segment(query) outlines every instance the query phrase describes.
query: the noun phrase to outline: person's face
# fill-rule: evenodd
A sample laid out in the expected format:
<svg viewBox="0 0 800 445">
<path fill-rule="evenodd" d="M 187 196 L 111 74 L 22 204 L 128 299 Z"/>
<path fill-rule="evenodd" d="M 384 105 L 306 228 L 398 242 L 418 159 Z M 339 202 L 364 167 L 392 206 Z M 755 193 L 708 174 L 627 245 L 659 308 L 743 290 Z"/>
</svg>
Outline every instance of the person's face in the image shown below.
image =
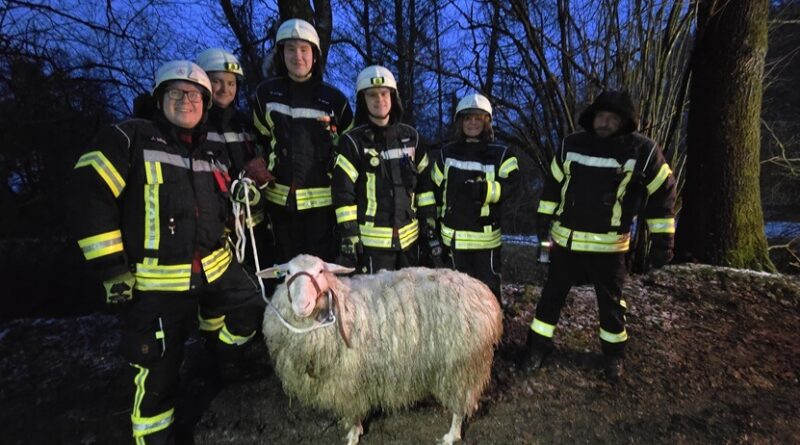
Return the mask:
<svg viewBox="0 0 800 445">
<path fill-rule="evenodd" d="M 164 114 L 168 121 L 176 126 L 187 129 L 192 129 L 199 123 L 203 115 L 203 101 L 201 89 L 193 83 L 182 81 L 171 82 L 165 90 L 162 100 L 162 105 Z"/>
<path fill-rule="evenodd" d="M 236 74 L 220 71 L 218 72 L 209 72 L 208 75 L 211 81 L 212 89 L 212 98 L 214 105 L 223 109 L 227 108 L 234 100 L 237 92 Z"/>
<path fill-rule="evenodd" d="M 283 53 L 285 62 L 290 78 L 296 81 L 303 81 L 310 77 L 311 71 L 313 67 L 313 49 L 310 43 L 302 40 L 291 39 L 285 42 L 283 46 Z"/>
<path fill-rule="evenodd" d="M 364 91 L 365 100 L 369 114 L 373 118 L 379 120 L 387 120 L 391 110 L 391 90 L 386 87 L 374 87 Z"/>
<path fill-rule="evenodd" d="M 622 123 L 622 119 L 618 114 L 607 111 L 600 111 L 595 114 L 593 121 L 593 128 L 595 133 L 602 138 L 608 137 L 616 133 L 620 128 Z"/>
<path fill-rule="evenodd" d="M 465 136 L 469 138 L 477 138 L 483 132 L 488 116 L 485 112 L 467 112 L 463 117 L 463 122 L 462 129 Z"/>
</svg>

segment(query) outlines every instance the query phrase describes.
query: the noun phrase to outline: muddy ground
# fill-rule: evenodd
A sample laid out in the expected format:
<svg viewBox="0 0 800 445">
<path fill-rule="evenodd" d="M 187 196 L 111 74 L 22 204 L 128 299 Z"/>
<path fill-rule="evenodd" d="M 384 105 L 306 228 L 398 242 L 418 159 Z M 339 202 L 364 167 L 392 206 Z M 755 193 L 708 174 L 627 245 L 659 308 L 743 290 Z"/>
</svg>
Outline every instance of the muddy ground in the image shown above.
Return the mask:
<svg viewBox="0 0 800 445">
<path fill-rule="evenodd" d="M 557 350 L 534 376 L 515 370 L 512 359 L 522 344 L 540 290 L 536 270 L 531 284 L 504 285 L 509 330 L 494 363 L 492 382 L 477 413 L 465 426 L 463 444 L 800 444 L 800 278 L 699 266 L 670 266 L 632 278 L 626 288 L 630 341 L 624 381 L 612 386 L 602 377 L 594 295 L 589 287 L 574 288 L 556 334 Z M 0 418 L 3 444 L 129 444 L 129 404 L 125 364 L 114 351 L 118 336 L 114 316 L 100 313 L 76 318 L 20 320 L 0 323 Z M 206 358 L 199 340 L 188 344 L 178 409 L 181 444 L 343 444 L 344 429 L 329 414 L 308 410 L 285 396 L 276 377 L 270 373 L 265 346 L 259 344 L 247 353 L 258 371 L 251 380 L 219 388 L 208 382 Z M 449 428 L 449 415 L 428 399 L 401 413 L 377 413 L 367 422 L 362 444 L 432 444 Z"/>
</svg>

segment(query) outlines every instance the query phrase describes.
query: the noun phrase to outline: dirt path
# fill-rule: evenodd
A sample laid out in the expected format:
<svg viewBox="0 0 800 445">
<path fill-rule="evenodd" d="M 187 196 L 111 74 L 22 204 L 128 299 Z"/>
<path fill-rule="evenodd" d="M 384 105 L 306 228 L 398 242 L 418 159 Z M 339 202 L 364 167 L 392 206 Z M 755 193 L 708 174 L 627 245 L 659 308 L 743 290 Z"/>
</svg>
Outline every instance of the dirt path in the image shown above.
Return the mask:
<svg viewBox="0 0 800 445">
<path fill-rule="evenodd" d="M 796 338 L 800 323 L 800 280 L 700 266 L 674 266 L 632 279 L 626 289 L 630 338 L 626 380 L 613 386 L 601 376 L 594 293 L 587 287 L 575 288 L 557 330 L 557 350 L 533 377 L 515 371 L 512 358 L 522 344 L 540 288 L 530 285 L 508 285 L 504 288 L 511 328 L 495 362 L 493 380 L 480 409 L 465 427 L 463 444 L 745 444 L 800 443 L 800 343 Z M 3 443 L 128 444 L 128 401 L 125 392 L 127 366 L 115 355 L 116 323 L 112 316 L 99 315 L 61 320 L 18 320 L 0 325 L 0 419 L 4 427 Z M 276 378 L 270 374 L 217 390 L 202 376 L 205 363 L 200 343 L 189 344 L 178 413 L 183 442 L 201 444 L 343 444 L 344 429 L 328 414 L 311 411 L 286 398 Z M 432 444 L 448 430 L 450 416 L 429 400 L 408 411 L 392 414 L 378 413 L 369 420 L 362 444 Z M 266 350 L 261 345 L 249 352 L 252 359 L 267 369 Z"/>
</svg>

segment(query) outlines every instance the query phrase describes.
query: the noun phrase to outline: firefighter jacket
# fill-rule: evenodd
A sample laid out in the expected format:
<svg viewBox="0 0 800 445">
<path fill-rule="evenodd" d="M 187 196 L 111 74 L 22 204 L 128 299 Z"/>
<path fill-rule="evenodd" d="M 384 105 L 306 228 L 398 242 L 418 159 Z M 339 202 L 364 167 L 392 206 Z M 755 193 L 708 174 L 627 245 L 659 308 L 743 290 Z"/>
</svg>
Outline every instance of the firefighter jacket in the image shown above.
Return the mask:
<svg viewBox="0 0 800 445">
<path fill-rule="evenodd" d="M 675 227 L 673 206 L 676 198 L 675 181 L 660 149 L 654 141 L 636 132 L 629 132 L 606 138 L 599 138 L 593 132 L 583 131 L 567 136 L 551 161 L 538 211 L 555 219 L 550 231 L 551 238 L 559 245 L 573 251 L 590 252 L 626 252 L 629 248 L 632 219 L 641 213 L 639 223 L 646 221 L 652 240 L 663 248 L 671 248 Z"/>
<path fill-rule="evenodd" d="M 334 146 L 340 135 L 352 125 L 352 111 L 343 92 L 315 77 L 305 82 L 295 82 L 286 77 L 280 77 L 267 80 L 260 84 L 256 93 L 256 107 L 254 111 L 255 128 L 267 139 L 268 168 L 276 178 L 265 190 L 265 197 L 269 202 L 298 211 L 331 206 L 330 178 L 329 174 L 334 157 Z"/>
<path fill-rule="evenodd" d="M 517 158 L 511 154 L 506 146 L 484 141 L 469 142 L 461 140 L 445 145 L 433 165 L 431 173 L 439 216 L 442 240 L 445 245 L 455 250 L 493 249 L 501 246 L 501 202 L 504 197 L 513 196 L 516 188 L 518 165 Z"/>
<path fill-rule="evenodd" d="M 207 128 L 207 144 L 217 146 L 213 150 L 226 152 L 231 164 L 229 175 L 232 179 L 236 179 L 243 170 L 246 163 L 256 156 L 263 156 L 263 148 L 257 144 L 256 137 L 252 123 L 232 106 L 223 109 L 213 105 L 208 113 Z M 263 200 L 252 209 L 253 227 L 265 221 L 265 210 Z"/>
<path fill-rule="evenodd" d="M 221 144 L 227 152 L 231 163 L 230 177 L 236 178 L 246 163 L 257 155 L 261 155 L 261 147 L 256 146 L 256 137 L 252 123 L 232 106 L 223 109 L 213 105 L 208 114 L 207 127 L 208 131 L 207 140 L 209 144 Z"/>
<path fill-rule="evenodd" d="M 133 119 L 102 129 L 87 152 L 80 157 L 73 171 L 71 225 L 84 255 L 103 281 L 131 270 L 136 278 L 135 288 L 140 291 L 189 291 L 193 262 L 197 273 L 202 272 L 210 284 L 224 273 L 231 261 L 231 252 L 224 236 L 230 206 L 228 201 L 229 163 L 227 153 L 220 144 L 208 144 L 204 129 L 196 129 L 189 143 L 182 142 L 177 130 L 159 113 L 153 121 Z"/>
<path fill-rule="evenodd" d="M 333 172 L 333 200 L 338 224 L 357 221 L 361 241 L 365 247 L 396 250 L 405 250 L 419 238 L 418 208 L 421 218 L 434 217 L 435 204 L 428 172 L 428 156 L 420 146 L 418 132 L 412 127 L 402 123 L 381 127 L 369 123 L 356 127 L 342 137 Z"/>
</svg>

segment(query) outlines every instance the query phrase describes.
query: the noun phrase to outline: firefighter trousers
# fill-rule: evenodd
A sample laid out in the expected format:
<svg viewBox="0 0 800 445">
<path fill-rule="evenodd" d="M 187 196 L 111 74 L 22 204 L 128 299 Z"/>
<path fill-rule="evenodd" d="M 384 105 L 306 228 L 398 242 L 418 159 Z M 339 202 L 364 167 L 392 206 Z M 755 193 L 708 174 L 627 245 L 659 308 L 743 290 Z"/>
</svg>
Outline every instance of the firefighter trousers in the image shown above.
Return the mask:
<svg viewBox="0 0 800 445">
<path fill-rule="evenodd" d="M 359 258 L 358 273 L 371 274 L 375 273 L 382 269 L 389 270 L 398 270 L 407 267 L 414 267 L 418 265 L 419 259 L 419 254 L 417 242 L 410 244 L 405 250 L 384 249 L 368 247 L 363 247 L 363 253 Z"/>
<path fill-rule="evenodd" d="M 208 332 L 217 331 L 216 339 L 230 347 L 237 347 L 244 344 L 254 336 L 262 318 L 264 305 L 253 277 L 248 276 L 239 264 L 233 262 L 221 277 L 212 283 L 200 285 L 186 292 L 135 292 L 131 306 L 121 319 L 122 333 L 120 348 L 123 357 L 130 362 L 132 374 L 133 402 L 131 415 L 134 444 L 169 444 L 174 442 L 172 427 L 175 419 L 175 407 L 179 370 L 184 357 L 184 345 L 192 330 L 199 326 Z"/>
<path fill-rule="evenodd" d="M 483 282 L 494 294 L 498 301 L 502 307 L 501 298 L 501 248 L 498 247 L 493 249 L 467 250 L 451 250 L 451 259 L 453 269 L 464 273 Z"/>
<path fill-rule="evenodd" d="M 575 252 L 553 245 L 548 277 L 543 288 L 531 328 L 542 344 L 552 348 L 552 337 L 567 296 L 572 286 L 586 280 L 594 285 L 600 321 L 600 336 L 602 350 L 605 355 L 623 355 L 627 339 L 625 323 L 626 304 L 622 297 L 622 290 L 627 274 L 625 263 L 625 253 L 595 253 Z"/>
<path fill-rule="evenodd" d="M 299 254 L 310 254 L 329 262 L 334 261 L 337 251 L 334 234 L 335 224 L 335 217 L 332 207 L 322 207 L 299 211 L 292 211 L 281 205 L 269 203 L 267 209 L 273 228 L 276 246 L 275 262 L 279 264 L 286 263 Z M 269 267 L 269 264 L 262 263 L 261 267 Z"/>
</svg>

